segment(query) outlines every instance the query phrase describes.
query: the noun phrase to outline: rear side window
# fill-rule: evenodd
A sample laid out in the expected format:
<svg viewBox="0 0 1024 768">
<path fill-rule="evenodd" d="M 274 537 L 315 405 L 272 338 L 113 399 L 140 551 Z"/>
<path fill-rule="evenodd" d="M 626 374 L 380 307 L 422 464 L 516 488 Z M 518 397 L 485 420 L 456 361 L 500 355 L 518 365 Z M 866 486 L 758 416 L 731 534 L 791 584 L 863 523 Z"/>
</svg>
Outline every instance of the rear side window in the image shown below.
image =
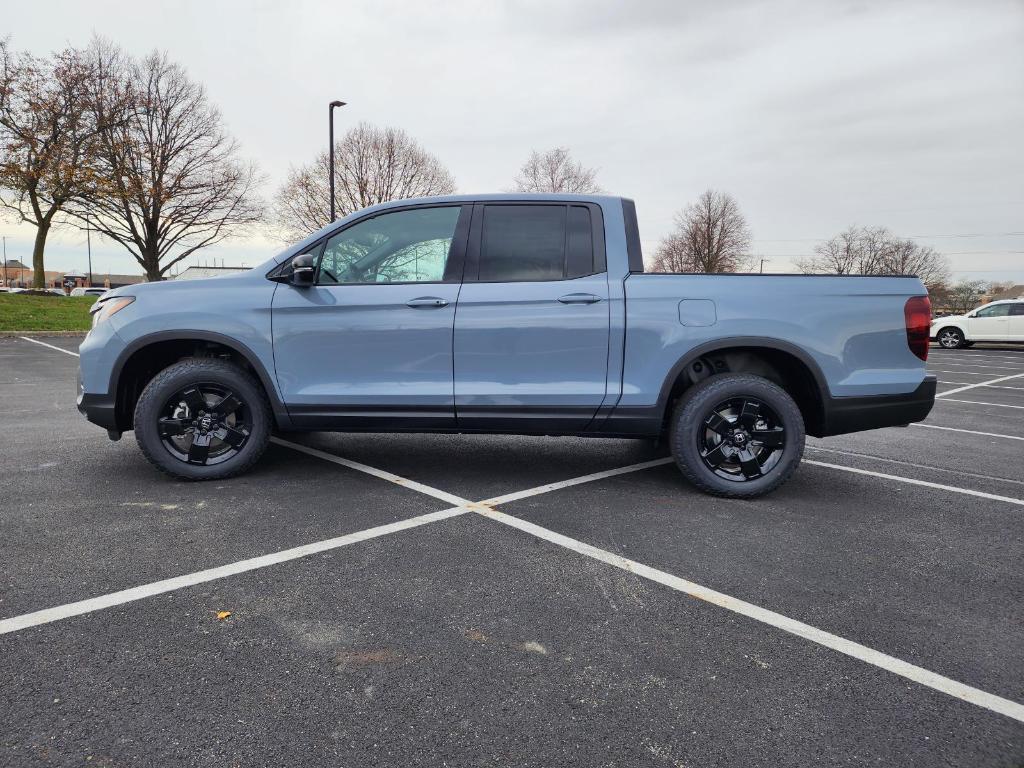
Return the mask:
<svg viewBox="0 0 1024 768">
<path fill-rule="evenodd" d="M 486 205 L 484 211 L 480 254 L 479 281 L 491 282 L 550 281 L 583 276 L 600 271 L 596 267 L 591 213 L 587 207 L 578 205 Z"/>
<path fill-rule="evenodd" d="M 567 235 L 566 278 L 572 278 L 594 273 L 594 252 L 592 238 L 592 229 L 590 211 L 584 206 L 569 206 L 567 217 Z"/>
<path fill-rule="evenodd" d="M 500 282 L 558 280 L 564 276 L 565 239 L 565 220 L 566 210 L 564 206 L 485 206 L 479 280 Z"/>
<path fill-rule="evenodd" d="M 1010 314 L 1014 316 L 1024 316 L 1024 303 L 1016 303 L 1011 306 L 1011 310 Z"/>
</svg>

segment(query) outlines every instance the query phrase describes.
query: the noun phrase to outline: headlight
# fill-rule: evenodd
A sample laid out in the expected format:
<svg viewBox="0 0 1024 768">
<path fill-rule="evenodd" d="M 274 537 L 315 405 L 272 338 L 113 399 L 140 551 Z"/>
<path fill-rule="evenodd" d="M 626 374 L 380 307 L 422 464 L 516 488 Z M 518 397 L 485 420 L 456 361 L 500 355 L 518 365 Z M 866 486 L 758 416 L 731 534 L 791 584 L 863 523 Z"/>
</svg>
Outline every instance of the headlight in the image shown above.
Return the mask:
<svg viewBox="0 0 1024 768">
<path fill-rule="evenodd" d="M 112 298 L 108 300 L 100 300 L 95 303 L 90 311 L 92 315 L 92 327 L 94 328 L 100 323 L 106 320 L 135 301 L 135 297 L 127 296 Z"/>
</svg>

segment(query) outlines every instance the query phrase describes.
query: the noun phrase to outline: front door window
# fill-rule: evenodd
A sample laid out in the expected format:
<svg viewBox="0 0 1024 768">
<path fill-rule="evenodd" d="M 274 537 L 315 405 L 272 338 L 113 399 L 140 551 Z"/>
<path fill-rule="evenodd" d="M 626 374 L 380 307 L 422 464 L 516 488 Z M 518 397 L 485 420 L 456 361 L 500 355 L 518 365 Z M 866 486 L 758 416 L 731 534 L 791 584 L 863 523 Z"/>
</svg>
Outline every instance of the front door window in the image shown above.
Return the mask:
<svg viewBox="0 0 1024 768">
<path fill-rule="evenodd" d="M 358 223 L 331 237 L 326 243 L 320 265 L 318 281 L 321 285 L 392 283 L 439 282 L 445 281 L 445 271 L 461 208 L 457 206 L 413 209 L 383 214 Z"/>
</svg>

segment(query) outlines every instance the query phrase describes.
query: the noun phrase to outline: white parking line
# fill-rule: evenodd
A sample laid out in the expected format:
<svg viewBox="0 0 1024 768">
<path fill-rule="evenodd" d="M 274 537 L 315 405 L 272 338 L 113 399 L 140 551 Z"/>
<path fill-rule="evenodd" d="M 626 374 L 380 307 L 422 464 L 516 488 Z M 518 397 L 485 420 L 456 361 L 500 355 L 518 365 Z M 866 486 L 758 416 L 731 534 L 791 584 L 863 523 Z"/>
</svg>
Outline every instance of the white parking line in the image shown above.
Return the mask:
<svg viewBox="0 0 1024 768">
<path fill-rule="evenodd" d="M 929 355 L 929 362 L 941 364 L 949 363 L 959 365 L 975 365 L 975 361 L 986 365 L 990 364 L 1016 366 L 1024 366 L 1024 355 L 1014 358 L 979 358 L 975 357 L 969 358 L 957 358 L 952 356 L 946 357 Z"/>
<path fill-rule="evenodd" d="M 667 464 L 675 462 L 673 458 L 669 457 L 657 459 L 628 466 L 599 472 L 567 480 L 547 484 L 491 498 L 479 503 L 483 505 L 494 506 L 510 503 L 525 498 L 581 484 Z"/>
<path fill-rule="evenodd" d="M 272 437 L 270 442 L 364 473 L 433 497 L 456 506 L 469 503 L 467 500 L 439 489 L 357 462 L 349 460 L 333 454 L 276 437 Z"/>
<path fill-rule="evenodd" d="M 419 492 L 429 496 L 455 502 L 455 507 L 286 550 L 91 598 L 0 620 L 0 635 L 76 616 L 285 562 L 439 521 L 481 509 L 481 503 L 474 503 L 466 499 L 364 464 L 343 459 L 335 455 L 275 438 L 276 443 Z M 509 501 L 535 496 L 575 485 L 642 470 L 672 461 L 665 459 L 635 464 L 540 486 L 500 497 Z"/>
<path fill-rule="evenodd" d="M 978 401 L 963 400 L 954 398 L 946 398 L 941 402 L 950 402 L 988 406 L 1016 409 L 1024 409 L 1024 405 L 1013 405 L 1009 404 L 993 403 Z M 950 390 L 949 392 L 941 394 L 948 394 L 956 390 Z"/>
<path fill-rule="evenodd" d="M 938 473 L 943 473 L 1024 486 L 1024 481 L 990 475 L 975 473 L 910 462 L 903 459 L 897 459 L 850 451 L 807 445 L 806 450 L 818 451 L 866 459 L 866 460 L 882 462 L 921 469 Z"/>
<path fill-rule="evenodd" d="M 901 476 L 887 474 L 858 468 L 832 464 L 808 459 L 803 459 L 802 463 L 863 475 L 941 490 L 993 500 L 1000 501 L 1019 506 L 1024 506 L 1024 499 L 1010 497 L 978 491 L 971 489 L 947 485 Z"/>
<path fill-rule="evenodd" d="M 908 426 L 915 427 L 942 430 L 982 436 L 1023 441 L 1024 437 L 1006 434 L 993 433 L 970 430 L 922 423 L 913 423 Z"/>
<path fill-rule="evenodd" d="M 435 512 L 341 536 L 193 573 L 167 579 L 96 597 L 0 620 L 0 635 L 116 606 L 203 583 L 274 565 L 405 530 L 466 513 L 471 510 L 462 506 Z"/>
<path fill-rule="evenodd" d="M 935 369 L 930 368 L 925 370 L 929 374 L 943 373 L 964 376 L 991 376 L 990 372 L 971 371 Z"/>
<path fill-rule="evenodd" d="M 1017 391 L 1024 391 L 1024 387 L 1017 387 L 996 385 L 978 384 L 979 387 L 993 389 Z M 950 385 L 954 386 L 959 385 L 967 385 L 972 383 L 970 382 L 957 382 L 945 380 L 940 380 L 938 383 L 939 386 L 946 385 Z"/>
<path fill-rule="evenodd" d="M 502 512 L 488 509 L 478 510 L 479 514 L 561 547 L 636 575 L 762 623 L 787 632 L 885 670 L 922 685 L 1024 723 L 1024 705 L 969 686 L 894 657 L 783 615 L 594 546 Z"/>
<path fill-rule="evenodd" d="M 1021 370 L 1020 366 L 1000 365 L 993 365 L 969 363 L 961 363 L 944 360 L 940 364 L 956 368 L 978 368 L 1002 370 L 1014 370 L 1020 372 Z"/>
<path fill-rule="evenodd" d="M 53 345 L 28 337 L 18 337 L 19 339 L 45 347 L 69 355 L 76 357 L 80 357 L 78 353 Z"/>
<path fill-rule="evenodd" d="M 956 352 L 948 352 L 932 347 L 929 354 L 929 359 L 950 360 L 970 360 L 977 359 L 979 360 L 1008 361 L 1024 363 L 1024 353 L 1017 355 L 1001 355 L 996 352 L 974 352 L 970 353 Z"/>
<path fill-rule="evenodd" d="M 997 378 L 963 386 L 956 389 L 950 390 L 936 395 L 936 397 L 943 397 L 978 387 L 996 384 L 1006 381 L 1024 377 L 1024 373 L 1021 373 Z"/>
</svg>

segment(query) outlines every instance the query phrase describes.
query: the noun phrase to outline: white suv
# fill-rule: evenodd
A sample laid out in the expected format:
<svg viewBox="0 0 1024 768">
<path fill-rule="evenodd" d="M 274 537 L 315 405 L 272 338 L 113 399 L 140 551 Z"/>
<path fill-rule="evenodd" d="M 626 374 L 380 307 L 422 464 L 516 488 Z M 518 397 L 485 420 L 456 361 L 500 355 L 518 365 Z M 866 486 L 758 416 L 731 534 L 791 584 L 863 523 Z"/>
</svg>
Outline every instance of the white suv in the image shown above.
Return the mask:
<svg viewBox="0 0 1024 768">
<path fill-rule="evenodd" d="M 937 318 L 931 323 L 930 336 L 944 348 L 953 349 L 969 346 L 978 341 L 1003 342 L 1024 342 L 1024 296 L 1013 299 L 996 301 L 982 306 L 963 315 L 954 315 Z"/>
</svg>

